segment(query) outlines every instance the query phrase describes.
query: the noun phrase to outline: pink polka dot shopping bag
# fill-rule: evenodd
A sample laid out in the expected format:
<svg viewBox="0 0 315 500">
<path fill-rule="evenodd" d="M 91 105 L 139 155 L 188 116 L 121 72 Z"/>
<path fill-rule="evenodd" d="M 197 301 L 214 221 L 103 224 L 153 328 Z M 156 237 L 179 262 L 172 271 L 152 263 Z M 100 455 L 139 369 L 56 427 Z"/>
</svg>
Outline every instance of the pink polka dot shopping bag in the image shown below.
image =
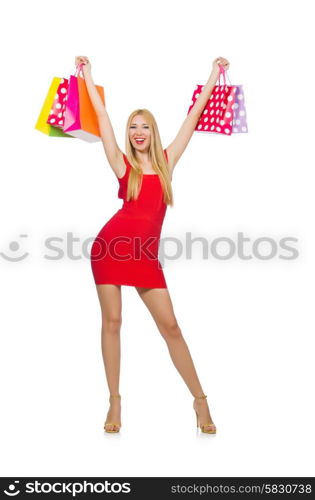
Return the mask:
<svg viewBox="0 0 315 500">
<path fill-rule="evenodd" d="M 248 131 L 244 94 L 242 85 L 226 85 L 226 79 L 227 73 L 223 67 L 219 65 L 220 71 L 217 84 L 214 88 L 208 101 L 195 127 L 195 131 L 201 132 L 216 133 L 226 135 L 230 135 L 233 133 L 247 133 Z M 190 112 L 203 88 L 203 85 L 197 85 L 192 96 L 192 101 L 187 114 Z M 221 73 L 223 76 L 223 84 L 220 83 Z"/>
<path fill-rule="evenodd" d="M 47 123 L 64 131 L 65 110 L 66 106 L 67 96 L 68 90 L 69 80 L 65 78 L 61 78 L 59 83 L 53 103 L 47 119 Z"/>
</svg>

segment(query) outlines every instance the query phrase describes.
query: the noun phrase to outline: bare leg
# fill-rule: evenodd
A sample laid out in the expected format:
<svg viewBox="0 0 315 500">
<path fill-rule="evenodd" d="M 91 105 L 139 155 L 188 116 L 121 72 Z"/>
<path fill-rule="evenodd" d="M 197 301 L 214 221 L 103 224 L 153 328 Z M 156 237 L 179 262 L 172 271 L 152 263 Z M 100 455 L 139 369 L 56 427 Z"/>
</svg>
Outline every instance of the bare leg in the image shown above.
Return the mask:
<svg viewBox="0 0 315 500">
<path fill-rule="evenodd" d="M 102 315 L 102 321 L 101 344 L 106 377 L 110 395 L 119 395 L 120 360 L 120 331 L 122 319 L 121 313 L 122 309 L 121 294 L 121 285 L 104 284 L 102 285 L 96 285 L 98 295 L 101 307 Z M 110 407 L 108 411 L 106 421 L 111 422 L 121 423 L 120 416 L 121 406 L 119 398 L 110 398 Z M 113 430 L 114 426 L 108 425 L 107 430 Z"/>
<path fill-rule="evenodd" d="M 148 288 L 136 287 L 137 291 L 150 312 L 162 336 L 166 342 L 171 358 L 176 368 L 184 380 L 193 397 L 204 395 L 201 384 L 198 378 L 192 358 L 179 326 L 176 319 L 168 289 L 158 288 Z M 200 417 L 201 424 L 209 422 L 212 423 L 212 421 L 206 399 L 198 399 L 194 401 L 194 407 L 197 411 Z"/>
</svg>

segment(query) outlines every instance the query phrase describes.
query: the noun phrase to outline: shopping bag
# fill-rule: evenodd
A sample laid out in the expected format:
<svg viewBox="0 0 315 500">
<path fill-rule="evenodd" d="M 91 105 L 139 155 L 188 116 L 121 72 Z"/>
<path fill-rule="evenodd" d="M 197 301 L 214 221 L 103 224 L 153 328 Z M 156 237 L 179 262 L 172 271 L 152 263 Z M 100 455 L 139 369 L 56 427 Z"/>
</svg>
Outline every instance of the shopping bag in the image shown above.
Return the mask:
<svg viewBox="0 0 315 500">
<path fill-rule="evenodd" d="M 50 111 L 47 119 L 47 123 L 55 127 L 59 128 L 63 130 L 64 118 L 68 88 L 68 79 L 62 78 L 57 89 L 54 101 L 53 102 L 52 107 Z"/>
<path fill-rule="evenodd" d="M 59 77 L 53 77 L 52 81 L 45 99 L 37 121 L 35 127 L 39 131 L 49 136 L 62 137 L 68 137 L 72 138 L 70 134 L 65 133 L 62 129 L 53 126 L 47 122 L 47 120 L 53 107 L 54 101 L 57 97 L 57 91 L 60 84 L 63 79 Z"/>
<path fill-rule="evenodd" d="M 234 116 L 233 119 L 233 133 L 247 133 L 248 131 L 246 112 L 245 103 L 244 93 L 242 85 L 234 85 L 236 88 L 235 98 L 235 102 L 233 105 Z"/>
<path fill-rule="evenodd" d="M 233 127 L 234 111 L 235 97 L 237 89 L 235 85 L 226 85 L 225 71 L 223 66 L 219 65 L 220 70 L 218 80 L 204 109 L 195 127 L 195 131 L 201 132 L 216 133 L 226 135 L 231 135 Z M 203 88 L 203 85 L 197 85 L 194 91 L 191 104 L 188 110 L 188 114 L 193 107 L 197 99 Z M 220 83 L 221 74 L 223 74 L 223 84 Z"/>
<path fill-rule="evenodd" d="M 97 116 L 89 96 L 84 77 L 70 75 L 70 78 L 65 110 L 65 122 L 63 130 L 74 137 L 90 142 L 96 142 L 101 140 Z M 104 90 L 102 86 L 96 85 L 96 88 L 100 96 L 103 103 L 105 104 Z"/>
<path fill-rule="evenodd" d="M 79 130 L 81 127 L 80 119 L 79 102 L 79 96 L 77 78 L 77 73 L 79 74 L 83 64 L 79 64 L 76 68 L 75 75 L 70 75 L 67 92 L 66 101 L 66 106 L 64 112 L 64 122 L 63 129 L 65 132 L 69 132 L 73 130 Z"/>
</svg>

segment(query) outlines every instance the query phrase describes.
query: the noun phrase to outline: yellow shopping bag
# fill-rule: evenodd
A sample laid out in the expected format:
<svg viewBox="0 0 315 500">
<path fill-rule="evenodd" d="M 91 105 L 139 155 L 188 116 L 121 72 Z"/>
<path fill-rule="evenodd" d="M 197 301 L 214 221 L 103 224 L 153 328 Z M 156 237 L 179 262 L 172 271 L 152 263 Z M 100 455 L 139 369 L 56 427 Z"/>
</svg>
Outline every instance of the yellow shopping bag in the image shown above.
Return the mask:
<svg viewBox="0 0 315 500">
<path fill-rule="evenodd" d="M 59 128 L 53 126 L 47 123 L 48 117 L 52 108 L 53 102 L 56 96 L 58 87 L 62 78 L 54 77 L 51 84 L 46 97 L 36 124 L 34 128 L 45 134 L 50 136 L 69 137 L 73 138 L 72 136 L 64 132 Z"/>
</svg>

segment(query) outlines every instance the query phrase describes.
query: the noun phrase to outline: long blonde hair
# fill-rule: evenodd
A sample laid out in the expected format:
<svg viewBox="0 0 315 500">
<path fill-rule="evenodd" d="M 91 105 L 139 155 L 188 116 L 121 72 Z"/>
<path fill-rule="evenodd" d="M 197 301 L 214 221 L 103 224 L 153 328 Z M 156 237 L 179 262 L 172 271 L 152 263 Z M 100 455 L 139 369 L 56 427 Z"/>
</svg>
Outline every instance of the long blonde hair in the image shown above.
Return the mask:
<svg viewBox="0 0 315 500">
<path fill-rule="evenodd" d="M 142 178 L 143 172 L 136 157 L 135 150 L 129 139 L 129 129 L 133 119 L 137 115 L 142 115 L 145 119 L 149 127 L 151 136 L 150 140 L 149 157 L 151 161 L 153 170 L 159 175 L 164 194 L 163 198 L 165 203 L 168 205 L 173 206 L 173 195 L 169 167 L 165 157 L 156 121 L 152 113 L 147 109 L 137 109 L 131 113 L 128 119 L 126 129 L 126 156 L 131 166 L 127 190 L 127 201 L 137 198 Z"/>
</svg>

